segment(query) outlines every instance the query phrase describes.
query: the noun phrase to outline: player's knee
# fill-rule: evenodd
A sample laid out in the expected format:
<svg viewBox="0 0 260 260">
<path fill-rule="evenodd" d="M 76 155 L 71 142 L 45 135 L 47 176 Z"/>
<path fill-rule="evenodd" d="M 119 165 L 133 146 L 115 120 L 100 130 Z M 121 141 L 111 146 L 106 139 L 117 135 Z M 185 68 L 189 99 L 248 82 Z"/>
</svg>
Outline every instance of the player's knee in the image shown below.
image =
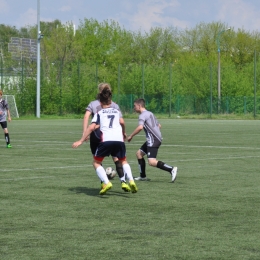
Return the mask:
<svg viewBox="0 0 260 260">
<path fill-rule="evenodd" d="M 116 157 L 111 158 L 113 159 L 114 163 L 115 163 L 120 160 Z"/>
<path fill-rule="evenodd" d="M 159 162 L 155 159 L 148 159 L 148 164 L 151 166 L 156 167 L 157 166 L 157 162 Z"/>
<path fill-rule="evenodd" d="M 138 150 L 136 153 L 137 160 L 138 159 L 142 159 L 143 156 L 141 150 Z"/>
</svg>

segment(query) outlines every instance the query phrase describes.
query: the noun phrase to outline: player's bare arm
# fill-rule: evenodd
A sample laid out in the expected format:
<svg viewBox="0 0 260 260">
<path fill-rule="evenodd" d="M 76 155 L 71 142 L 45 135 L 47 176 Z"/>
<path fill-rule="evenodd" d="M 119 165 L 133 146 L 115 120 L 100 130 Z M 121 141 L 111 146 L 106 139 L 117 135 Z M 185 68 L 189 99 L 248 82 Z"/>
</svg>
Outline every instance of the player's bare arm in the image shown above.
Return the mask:
<svg viewBox="0 0 260 260">
<path fill-rule="evenodd" d="M 91 112 L 87 110 L 85 113 L 83 121 L 83 133 L 87 130 L 88 126 L 89 118 L 91 114 Z M 86 142 L 89 138 L 89 137 L 88 135 L 85 140 Z"/>
<path fill-rule="evenodd" d="M 130 142 L 134 136 L 138 134 L 143 128 L 143 125 L 139 125 L 133 132 L 132 134 L 128 136 L 127 140 L 129 141 L 127 142 Z"/>
<path fill-rule="evenodd" d="M 8 116 L 8 121 L 11 122 L 11 118 L 10 111 L 8 108 L 7 112 Z"/>
<path fill-rule="evenodd" d="M 72 148 L 76 148 L 82 144 L 85 140 L 91 133 L 92 132 L 95 130 L 96 125 L 97 124 L 93 123 L 92 124 L 88 126 L 88 128 L 84 132 L 80 140 L 77 141 L 73 143 Z"/>
<path fill-rule="evenodd" d="M 122 128 L 122 131 L 124 138 L 125 141 L 127 137 L 125 129 L 125 123 L 123 118 L 120 118 L 119 121 Z"/>
</svg>

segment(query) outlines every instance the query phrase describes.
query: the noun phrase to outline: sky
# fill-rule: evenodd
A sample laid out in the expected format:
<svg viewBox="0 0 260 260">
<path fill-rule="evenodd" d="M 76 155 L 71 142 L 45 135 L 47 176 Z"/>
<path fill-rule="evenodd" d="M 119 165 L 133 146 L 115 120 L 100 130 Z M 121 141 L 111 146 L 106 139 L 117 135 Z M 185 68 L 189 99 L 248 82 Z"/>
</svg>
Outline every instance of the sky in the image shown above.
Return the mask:
<svg viewBox="0 0 260 260">
<path fill-rule="evenodd" d="M 37 24 L 37 11 L 38 1 L 40 2 L 40 20 L 48 22 L 58 19 L 63 23 L 70 22 L 74 23 L 76 27 L 86 18 L 88 19 L 93 18 L 100 22 L 111 19 L 118 22 L 120 26 L 131 31 L 136 31 L 149 32 L 150 28 L 157 27 L 166 28 L 172 26 L 181 30 L 194 28 L 198 24 L 202 22 L 206 23 L 217 22 L 223 23 L 235 30 L 242 29 L 252 32 L 256 31 L 260 32 L 260 0 L 4 0 L 0 0 L 0 24 L 14 26 L 18 29 L 28 25 L 32 26 Z"/>
</svg>

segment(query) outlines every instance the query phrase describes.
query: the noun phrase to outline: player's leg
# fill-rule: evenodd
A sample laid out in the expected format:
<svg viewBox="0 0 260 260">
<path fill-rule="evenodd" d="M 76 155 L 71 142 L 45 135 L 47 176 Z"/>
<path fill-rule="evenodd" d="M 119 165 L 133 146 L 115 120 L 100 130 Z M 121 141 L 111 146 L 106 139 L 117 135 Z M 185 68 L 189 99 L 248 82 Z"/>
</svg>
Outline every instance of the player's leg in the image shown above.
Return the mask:
<svg viewBox="0 0 260 260">
<path fill-rule="evenodd" d="M 128 178 L 130 187 L 132 192 L 132 193 L 136 193 L 138 189 L 137 188 L 136 184 L 135 184 L 131 169 L 131 168 L 127 161 L 126 160 L 126 150 L 125 143 L 123 142 L 118 142 L 118 148 L 116 154 L 117 157 L 122 165 L 123 169 L 123 170 L 126 174 Z"/>
<path fill-rule="evenodd" d="M 1 122 L 2 129 L 3 129 L 6 142 L 7 148 L 11 148 L 12 147 L 10 143 L 10 138 L 9 133 L 7 127 L 7 122 L 5 121 L 6 122 Z"/>
<path fill-rule="evenodd" d="M 113 147 L 111 154 L 111 155 L 116 166 L 116 170 L 120 179 L 121 183 L 121 187 L 125 192 L 129 192 L 132 190 L 126 182 L 125 173 L 123 169 L 122 162 L 122 161 L 118 159 L 118 156 L 121 156 L 122 153 L 124 157 L 125 155 L 125 147 L 123 153 L 122 152 L 122 142 L 114 142 L 112 143 Z"/>
<path fill-rule="evenodd" d="M 102 165 L 102 162 L 105 156 L 109 156 L 110 154 L 111 147 L 107 146 L 106 143 L 99 143 L 94 156 L 93 165 L 99 178 L 104 184 L 103 184 L 99 194 L 102 195 L 104 195 L 108 190 L 112 188 L 112 184 L 109 180 L 105 171 L 105 170 Z"/>
<path fill-rule="evenodd" d="M 131 190 L 132 193 L 136 193 L 138 190 L 137 185 L 135 183 L 132 173 L 131 168 L 130 166 L 126 160 L 126 159 L 125 157 L 122 161 L 123 168 L 125 173 L 127 174 L 129 181 L 129 183 Z"/>
<path fill-rule="evenodd" d="M 156 167 L 162 170 L 166 171 L 170 173 L 172 177 L 172 182 L 174 182 L 176 178 L 177 174 L 177 167 L 174 167 L 167 164 L 161 161 L 159 161 L 156 159 L 159 147 L 149 147 L 147 148 L 148 152 L 148 162 L 150 166 Z"/>
<path fill-rule="evenodd" d="M 116 172 L 117 172 L 119 178 L 124 180 L 125 182 L 125 174 L 124 174 L 121 162 L 119 161 L 117 157 L 112 157 L 114 163 L 116 168 Z"/>
<path fill-rule="evenodd" d="M 113 157 L 114 163 L 115 161 L 116 170 L 120 179 L 122 191 L 123 189 L 126 192 L 130 192 L 131 190 L 131 189 L 127 183 L 126 184 L 125 174 L 123 168 L 122 163 L 117 157 Z"/>
<path fill-rule="evenodd" d="M 99 142 L 91 140 L 94 138 L 90 138 L 89 140 L 91 153 L 92 153 L 94 159 L 95 153 L 99 144 Z M 105 183 L 101 180 L 103 179 L 100 179 L 101 185 L 101 190 L 102 188 L 104 184 Z"/>
<path fill-rule="evenodd" d="M 147 153 L 147 146 L 145 142 L 141 147 L 136 153 L 136 155 L 138 162 L 139 169 L 140 175 L 140 176 L 133 179 L 137 180 L 148 180 L 146 176 L 146 163 L 144 158 L 143 158 Z"/>
</svg>

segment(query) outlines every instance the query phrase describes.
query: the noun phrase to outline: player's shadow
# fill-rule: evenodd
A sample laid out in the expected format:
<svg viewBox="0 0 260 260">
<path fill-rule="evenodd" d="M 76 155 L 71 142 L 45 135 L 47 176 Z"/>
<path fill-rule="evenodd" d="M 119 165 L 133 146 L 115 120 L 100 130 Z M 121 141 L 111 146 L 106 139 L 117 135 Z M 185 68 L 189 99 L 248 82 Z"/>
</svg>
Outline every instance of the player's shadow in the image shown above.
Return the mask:
<svg viewBox="0 0 260 260">
<path fill-rule="evenodd" d="M 100 189 L 95 188 L 81 187 L 72 187 L 74 188 L 69 188 L 69 191 L 74 192 L 76 194 L 82 194 L 82 193 L 87 195 L 90 196 L 98 197 L 103 198 L 108 198 L 108 196 L 106 195 L 113 196 L 119 196 L 128 198 L 127 193 L 118 192 L 116 191 L 110 190 L 104 195 L 99 195 Z"/>
</svg>

